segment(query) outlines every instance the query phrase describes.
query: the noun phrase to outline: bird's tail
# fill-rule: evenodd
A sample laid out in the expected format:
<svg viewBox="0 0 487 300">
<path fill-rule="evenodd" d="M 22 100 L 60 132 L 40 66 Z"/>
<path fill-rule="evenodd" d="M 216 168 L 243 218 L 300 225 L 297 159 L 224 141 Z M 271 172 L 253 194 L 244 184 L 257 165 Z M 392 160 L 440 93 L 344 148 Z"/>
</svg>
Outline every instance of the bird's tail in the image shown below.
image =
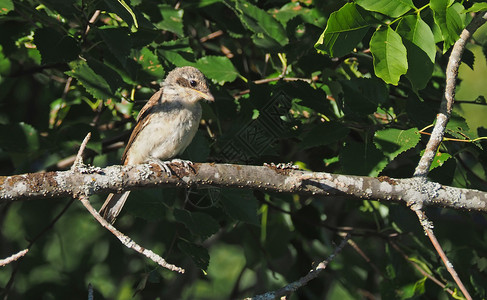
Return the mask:
<svg viewBox="0 0 487 300">
<path fill-rule="evenodd" d="M 123 193 L 112 194 L 114 193 L 109 194 L 109 195 L 98 213 L 106 220 L 110 223 L 113 224 L 121 211 L 131 191 L 127 191 Z"/>
</svg>

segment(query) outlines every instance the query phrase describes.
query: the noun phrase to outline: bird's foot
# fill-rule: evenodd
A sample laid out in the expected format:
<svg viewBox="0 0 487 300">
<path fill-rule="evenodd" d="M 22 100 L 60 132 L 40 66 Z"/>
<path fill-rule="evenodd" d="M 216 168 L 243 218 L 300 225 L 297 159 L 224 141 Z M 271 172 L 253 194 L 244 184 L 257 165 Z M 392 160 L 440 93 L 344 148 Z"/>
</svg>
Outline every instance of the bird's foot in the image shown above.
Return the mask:
<svg viewBox="0 0 487 300">
<path fill-rule="evenodd" d="M 149 158 L 147 162 L 157 164 L 161 169 L 163 171 L 169 175 L 167 176 L 172 176 L 172 171 L 169 165 L 173 162 L 171 161 L 163 161 L 157 158 L 152 157 L 150 158 Z"/>
<path fill-rule="evenodd" d="M 193 162 L 192 162 L 188 160 L 175 159 L 171 160 L 171 163 L 178 163 L 184 166 L 185 168 L 190 169 L 194 169 L 193 166 Z"/>
<path fill-rule="evenodd" d="M 267 164 L 269 163 L 265 163 L 262 165 L 269 167 L 283 170 L 290 169 L 295 170 L 299 170 L 299 166 L 295 165 L 292 163 L 280 163 L 276 164 L 272 162 L 273 163 Z"/>
</svg>

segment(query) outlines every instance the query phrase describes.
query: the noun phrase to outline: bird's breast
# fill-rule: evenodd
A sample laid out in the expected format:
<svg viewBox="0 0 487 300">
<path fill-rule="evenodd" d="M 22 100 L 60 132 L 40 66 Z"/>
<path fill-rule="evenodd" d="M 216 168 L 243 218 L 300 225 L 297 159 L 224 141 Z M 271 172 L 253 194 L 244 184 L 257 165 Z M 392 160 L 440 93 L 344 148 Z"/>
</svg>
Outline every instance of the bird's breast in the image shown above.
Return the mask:
<svg viewBox="0 0 487 300">
<path fill-rule="evenodd" d="M 190 107 L 163 107 L 154 111 L 149 117 L 149 119 L 144 127 L 139 133 L 131 148 L 128 153 L 128 164 L 135 164 L 142 163 L 150 157 L 154 157 L 163 160 L 167 160 L 173 158 L 182 153 L 191 142 L 197 131 L 201 117 L 201 106 L 197 104 Z"/>
</svg>

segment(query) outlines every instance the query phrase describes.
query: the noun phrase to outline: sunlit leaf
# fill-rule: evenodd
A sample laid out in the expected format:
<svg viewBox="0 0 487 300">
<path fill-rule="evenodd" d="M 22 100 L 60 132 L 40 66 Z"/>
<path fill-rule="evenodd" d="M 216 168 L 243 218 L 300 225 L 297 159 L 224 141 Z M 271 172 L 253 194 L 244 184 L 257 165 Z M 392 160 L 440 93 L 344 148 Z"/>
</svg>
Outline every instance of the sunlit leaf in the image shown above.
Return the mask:
<svg viewBox="0 0 487 300">
<path fill-rule="evenodd" d="M 405 151 L 415 147 L 420 141 L 420 136 L 419 132 L 417 128 L 411 128 L 407 130 L 403 130 L 394 128 L 387 128 L 375 132 L 374 137 L 374 142 L 378 149 L 382 151 L 392 160 L 400 154 Z"/>
<path fill-rule="evenodd" d="M 443 53 L 445 53 L 455 42 L 458 38 L 461 31 L 463 27 L 463 19 L 460 14 L 464 15 L 463 10 L 464 10 L 462 5 L 458 3 L 452 5 L 453 1 L 445 0 L 432 0 L 430 4 L 431 8 L 434 12 L 434 19 L 436 24 L 440 27 L 444 42 Z"/>
<path fill-rule="evenodd" d="M 408 68 L 406 48 L 402 42 L 401 37 L 393 30 L 389 27 L 383 28 L 376 31 L 372 37 L 370 43 L 370 51 L 372 52 L 374 61 L 374 70 L 376 75 L 387 83 L 397 85 L 401 76 L 402 75 L 406 74 Z"/>
<path fill-rule="evenodd" d="M 331 14 L 324 31 L 315 45 L 315 48 L 333 57 L 340 57 L 352 51 L 365 35 L 370 25 L 368 12 L 365 11 L 353 3 L 348 3 L 339 10 Z"/>
<path fill-rule="evenodd" d="M 82 61 L 72 64 L 72 70 L 65 73 L 77 79 L 81 85 L 85 88 L 87 92 L 91 94 L 94 98 L 99 99 L 106 99 L 114 97 L 114 89 L 117 88 L 117 84 L 118 80 L 113 81 L 118 75 L 112 70 L 102 64 L 98 62 L 93 61 L 93 66 L 98 69 L 99 73 L 95 72 L 93 68 L 85 62 Z M 109 74 L 115 77 L 106 76 L 102 76 L 105 74 Z"/>
<path fill-rule="evenodd" d="M 198 62 L 193 65 L 204 73 L 208 78 L 213 80 L 221 84 L 234 81 L 238 77 L 238 72 L 233 65 L 231 61 L 227 57 L 223 56 L 206 56 L 196 61 Z"/>
<path fill-rule="evenodd" d="M 12 0 L 0 0 L 0 15 L 3 15 L 8 13 L 15 8 L 14 7 Z"/>
<path fill-rule="evenodd" d="M 443 166 L 443 164 L 449 159 L 453 157 L 450 154 L 446 153 L 437 152 L 434 158 L 430 167 L 430 170 Z"/>
<path fill-rule="evenodd" d="M 183 27 L 183 15 L 184 11 L 180 9 L 176 9 L 170 5 L 164 4 L 159 5 L 159 9 L 162 15 L 162 19 L 157 25 L 158 28 L 176 33 L 178 36 L 182 37 L 184 36 Z"/>
<path fill-rule="evenodd" d="M 487 10 L 487 3 L 483 2 L 478 2 L 480 3 L 475 3 L 468 9 L 464 12 L 476 12 L 483 11 Z"/>
<path fill-rule="evenodd" d="M 404 14 L 410 10 L 415 8 L 414 4 L 413 4 L 412 0 L 358 0 L 355 2 L 366 10 L 378 12 L 389 16 L 395 18 L 400 16 Z"/>
<path fill-rule="evenodd" d="M 235 3 L 235 9 L 239 18 L 244 25 L 255 33 L 254 38 L 257 42 L 264 43 L 264 42 L 259 40 L 271 40 L 282 46 L 286 45 L 289 41 L 285 30 L 277 20 L 264 10 L 246 1 L 236 0 Z"/>
</svg>

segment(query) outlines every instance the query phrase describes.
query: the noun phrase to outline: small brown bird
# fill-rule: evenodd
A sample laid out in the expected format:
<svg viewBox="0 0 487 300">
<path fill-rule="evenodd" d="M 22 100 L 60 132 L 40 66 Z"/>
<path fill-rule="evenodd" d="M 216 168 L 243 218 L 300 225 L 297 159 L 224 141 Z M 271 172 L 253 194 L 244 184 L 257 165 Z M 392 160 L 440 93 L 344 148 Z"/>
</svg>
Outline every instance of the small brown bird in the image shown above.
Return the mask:
<svg viewBox="0 0 487 300">
<path fill-rule="evenodd" d="M 199 100 L 215 101 L 209 90 L 206 79 L 198 69 L 189 66 L 174 69 L 169 73 L 164 81 L 160 90 L 154 94 L 138 114 L 137 123 L 130 137 L 122 157 L 122 164 L 127 165 L 133 165 L 148 162 L 156 162 L 165 170 L 170 172 L 169 168 L 161 160 L 171 159 L 182 153 L 191 142 L 197 131 L 200 122 L 202 110 Z M 101 208 L 99 213 L 110 223 L 114 223 L 131 191 L 127 191 L 123 193 L 110 194 Z"/>
</svg>

